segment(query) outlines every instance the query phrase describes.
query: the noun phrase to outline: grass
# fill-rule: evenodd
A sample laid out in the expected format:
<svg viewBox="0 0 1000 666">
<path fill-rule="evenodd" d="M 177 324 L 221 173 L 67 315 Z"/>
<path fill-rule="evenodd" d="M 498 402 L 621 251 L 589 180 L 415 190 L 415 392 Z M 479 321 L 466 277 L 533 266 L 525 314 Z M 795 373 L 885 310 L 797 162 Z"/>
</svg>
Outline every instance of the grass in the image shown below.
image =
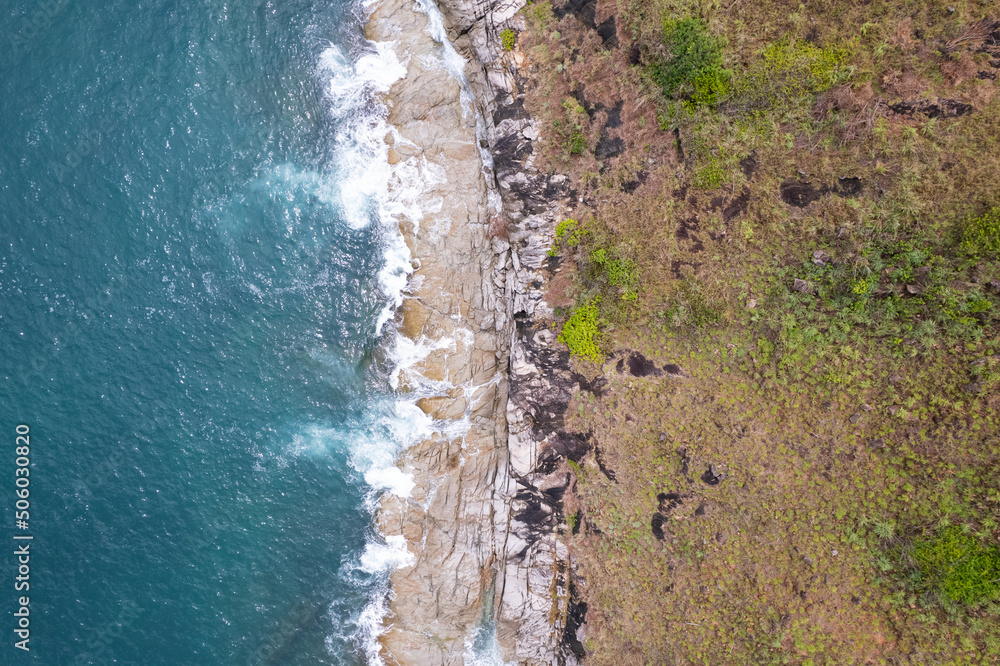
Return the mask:
<svg viewBox="0 0 1000 666">
<path fill-rule="evenodd" d="M 1000 254 L 1000 207 L 995 207 L 982 215 L 969 218 L 963 225 L 961 231 L 961 248 L 964 253 L 974 258 L 984 258 Z"/>
<path fill-rule="evenodd" d="M 1000 605 L 995 584 L 1000 530 L 1000 274 L 1000 226 L 995 191 L 1000 169 L 1000 105 L 990 55 L 961 37 L 990 10 L 976 2 L 930 3 L 906 0 L 790 6 L 772 1 L 724 4 L 618 0 L 620 49 L 609 51 L 570 15 L 558 21 L 538 3 L 527 8 L 529 28 L 520 38 L 531 64 L 526 106 L 543 128 L 539 163 L 567 171 L 579 198 L 557 229 L 553 251 L 575 275 L 578 302 L 561 329 L 581 373 L 609 381 L 601 397 L 580 390 L 570 406 L 567 430 L 592 434 L 613 481 L 591 455 L 567 468 L 577 479 L 565 502 L 570 549 L 588 609 L 590 663 L 763 664 L 1000 664 Z M 625 154 L 599 163 L 587 149 L 568 158 L 569 127 L 594 143 L 606 118 L 600 110 L 620 103 Z M 972 112 L 955 118 L 892 114 L 890 103 L 938 97 L 970 101 Z M 637 350 L 656 363 L 681 366 L 672 377 L 633 377 L 605 360 L 601 350 Z M 781 199 L 783 183 L 807 183 L 816 196 L 800 208 Z M 663 541 L 650 528 L 664 492 L 683 498 L 662 520 Z M 711 464 L 728 475 L 718 486 L 700 480 Z M 697 87 L 705 71 L 722 83 Z M 639 45 L 640 63 L 631 65 L 632 45 Z"/>
<path fill-rule="evenodd" d="M 920 583 L 931 591 L 944 595 L 953 601 L 968 605 L 978 605 L 997 598 L 1000 593 L 1000 551 L 995 547 L 985 546 L 975 536 L 966 533 L 957 525 L 943 530 L 937 535 L 920 541 L 913 546 L 912 556 L 918 568 Z"/>
</svg>

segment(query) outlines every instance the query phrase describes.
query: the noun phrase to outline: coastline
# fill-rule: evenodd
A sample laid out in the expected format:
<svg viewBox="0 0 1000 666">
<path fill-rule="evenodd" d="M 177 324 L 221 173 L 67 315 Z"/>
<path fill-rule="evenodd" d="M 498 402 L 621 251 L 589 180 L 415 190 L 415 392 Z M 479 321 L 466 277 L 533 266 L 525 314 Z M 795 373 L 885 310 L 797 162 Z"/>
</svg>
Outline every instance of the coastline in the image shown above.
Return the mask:
<svg viewBox="0 0 1000 666">
<path fill-rule="evenodd" d="M 413 560 L 391 574 L 389 612 L 381 640 L 383 660 L 392 664 L 459 663 L 473 659 L 472 646 L 483 630 L 495 631 L 497 659 L 527 664 L 575 664 L 583 655 L 581 626 L 584 612 L 572 596 L 572 566 L 559 530 L 563 528 L 562 496 L 572 483 L 566 458 L 573 441 L 562 432 L 562 419 L 579 378 L 569 369 L 569 357 L 547 325 L 553 312 L 544 299 L 552 273 L 546 262 L 556 222 L 569 205 L 568 178 L 535 170 L 531 142 L 538 137 L 535 123 L 524 110 L 517 70 L 522 61 L 517 51 L 503 51 L 495 35 L 510 25 L 520 31 L 519 3 L 478 13 L 473 4 L 454 0 L 440 6 L 384 0 L 372 8 L 364 33 L 369 40 L 390 44 L 408 72 L 386 93 L 390 215 L 398 222 L 415 267 L 396 317 L 400 337 L 396 351 L 401 399 L 412 401 L 433 420 L 432 435 L 401 453 L 397 465 L 414 480 L 411 496 L 384 495 L 378 517 L 379 529 L 387 539 L 404 538 Z"/>
<path fill-rule="evenodd" d="M 384 97 L 388 108 L 389 213 L 398 224 L 415 264 L 396 319 L 400 337 L 396 345 L 400 398 L 413 402 L 434 422 L 428 437 L 404 451 L 397 464 L 415 483 L 409 497 L 387 494 L 382 499 L 377 525 L 388 540 L 403 537 L 413 560 L 391 575 L 390 623 L 381 639 L 383 658 L 390 663 L 456 663 L 482 617 L 482 599 L 489 598 L 506 538 L 506 506 L 503 498 L 509 493 L 505 454 L 506 361 L 509 324 L 503 292 L 504 243 L 490 238 L 489 198 L 476 126 L 476 110 L 456 75 L 456 56 L 433 39 L 433 13 L 390 0 L 373 8 L 365 33 L 373 41 L 390 43 L 407 70 Z"/>
</svg>

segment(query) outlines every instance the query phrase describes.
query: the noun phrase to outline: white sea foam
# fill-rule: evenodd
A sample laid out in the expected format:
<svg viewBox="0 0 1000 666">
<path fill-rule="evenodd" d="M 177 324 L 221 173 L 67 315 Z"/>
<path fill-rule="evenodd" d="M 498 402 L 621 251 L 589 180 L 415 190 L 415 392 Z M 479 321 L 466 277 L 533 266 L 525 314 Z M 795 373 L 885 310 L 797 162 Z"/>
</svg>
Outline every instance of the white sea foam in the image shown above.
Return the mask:
<svg viewBox="0 0 1000 666">
<path fill-rule="evenodd" d="M 369 543 L 361 557 L 361 569 L 369 573 L 377 573 L 412 566 L 416 560 L 414 555 L 408 550 L 405 538 L 401 534 L 385 537 L 386 544 Z"/>
<path fill-rule="evenodd" d="M 331 194 L 342 217 L 354 229 L 376 223 L 383 232 L 384 262 L 378 278 L 386 303 L 376 322 L 376 330 L 379 335 L 400 304 L 412 269 L 410 252 L 391 217 L 385 214 L 391 172 L 384 137 L 392 131 L 385 121 L 387 110 L 379 98 L 398 80 L 406 75 L 406 66 L 398 58 L 392 44 L 364 41 L 355 54 L 347 54 L 336 45 L 330 45 L 319 55 L 318 70 L 326 85 L 330 113 L 336 123 L 336 148 L 334 190 Z M 415 486 L 412 478 L 394 465 L 399 452 L 427 429 L 429 420 L 418 408 L 389 401 L 371 405 L 364 423 L 351 428 L 350 441 L 345 442 L 350 463 L 371 489 L 367 498 L 368 510 L 375 511 L 380 493 L 389 491 L 406 498 Z M 380 664 L 378 639 L 383 630 L 383 619 L 386 613 L 387 575 L 393 569 L 414 563 L 403 537 L 384 538 L 374 534 L 357 563 L 346 568 L 368 575 L 358 583 L 373 587 L 371 599 L 357 618 L 354 643 L 366 653 L 369 664 Z"/>
<path fill-rule="evenodd" d="M 358 228 L 374 222 L 383 230 L 384 265 L 378 276 L 386 303 L 375 324 L 380 335 L 393 319 L 407 291 L 420 288 L 412 279 L 414 260 L 399 230 L 402 222 L 418 233 L 422 219 L 430 219 L 439 230 L 451 222 L 437 215 L 443 208 L 443 199 L 432 195 L 433 188 L 447 181 L 443 168 L 419 156 L 389 164 L 387 136 L 399 151 L 408 143 L 386 122 L 387 111 L 379 97 L 406 74 L 406 61 L 397 56 L 394 44 L 365 42 L 359 55 L 351 57 L 332 44 L 319 57 L 319 68 L 327 84 L 331 115 L 338 121 L 335 190 L 322 193 L 335 197 L 338 208 L 350 226 Z M 351 464 L 370 488 L 369 509 L 376 511 L 382 493 L 390 492 L 407 499 L 415 486 L 413 477 L 395 466 L 401 452 L 437 432 L 450 439 L 461 439 L 471 426 L 469 416 L 446 422 L 435 422 L 414 404 L 416 397 L 441 395 L 455 386 L 423 377 L 415 368 L 433 352 L 454 352 L 472 347 L 473 333 L 459 327 L 450 338 L 410 340 L 394 331 L 387 341 L 388 360 L 392 364 L 390 383 L 395 390 L 405 385 L 405 396 L 369 407 L 367 424 L 351 429 L 351 441 L 347 443 Z M 354 641 L 366 653 L 369 664 L 381 664 L 378 639 L 384 629 L 388 589 L 386 575 L 397 569 L 412 566 L 416 561 L 403 536 L 375 534 L 352 569 L 380 580 L 370 602 L 359 615 Z M 476 114 L 477 139 L 485 138 L 485 130 L 463 70 L 466 64 L 447 39 L 442 16 L 431 0 L 417 0 L 417 7 L 428 15 L 430 36 L 441 44 L 440 65 L 460 83 L 464 113 Z M 480 387 L 470 385 L 460 387 L 470 404 Z M 484 172 L 493 166 L 488 150 L 482 154 Z M 361 0 L 366 14 L 371 11 L 375 0 Z"/>
<path fill-rule="evenodd" d="M 415 485 L 412 474 L 404 473 L 398 466 L 393 465 L 383 469 L 372 469 L 365 473 L 364 477 L 369 486 L 377 490 L 386 490 L 402 498 L 409 498 Z"/>
</svg>

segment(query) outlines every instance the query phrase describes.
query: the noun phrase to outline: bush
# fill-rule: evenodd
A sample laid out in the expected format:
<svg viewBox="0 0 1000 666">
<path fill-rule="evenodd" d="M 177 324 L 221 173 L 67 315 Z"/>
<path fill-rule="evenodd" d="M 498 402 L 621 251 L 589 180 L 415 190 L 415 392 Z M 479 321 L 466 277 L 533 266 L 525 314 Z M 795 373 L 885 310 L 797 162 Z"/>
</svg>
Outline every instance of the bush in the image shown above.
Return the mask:
<svg viewBox="0 0 1000 666">
<path fill-rule="evenodd" d="M 620 293 L 622 299 L 626 301 L 636 301 L 638 297 L 639 280 L 638 275 L 638 266 L 634 261 L 614 256 L 604 248 L 598 248 L 591 251 L 589 255 L 589 260 L 593 269 L 594 278 L 605 283 Z"/>
<path fill-rule="evenodd" d="M 588 142 L 582 131 L 578 130 L 573 130 L 567 140 L 566 147 L 570 155 L 582 154 L 588 149 Z"/>
<path fill-rule="evenodd" d="M 554 129 L 563 139 L 563 147 L 570 156 L 584 153 L 588 148 L 588 142 L 583 130 L 590 119 L 584 107 L 573 98 L 565 98 L 562 105 L 565 115 L 565 121 L 558 119 L 554 121 Z"/>
<path fill-rule="evenodd" d="M 665 20 L 663 28 L 663 41 L 671 55 L 668 60 L 653 65 L 651 77 L 663 90 L 667 97 L 683 96 L 691 106 L 712 106 L 728 92 L 732 72 L 723 67 L 724 38 L 711 35 L 702 20 L 695 18 L 676 20 Z"/>
<path fill-rule="evenodd" d="M 967 219 L 961 228 L 961 242 L 960 247 L 962 252 L 975 258 L 983 257 L 1000 254 L 1000 205 L 980 216 Z"/>
<path fill-rule="evenodd" d="M 516 36 L 513 30 L 509 28 L 507 28 L 500 32 L 500 42 L 503 50 L 508 51 L 512 50 L 515 44 Z"/>
<path fill-rule="evenodd" d="M 959 527 L 953 525 L 932 538 L 915 544 L 913 557 L 920 571 L 922 580 L 929 589 L 942 592 L 953 601 L 971 605 L 995 598 L 1000 592 L 1000 549 L 984 546 L 973 535 L 964 533 Z"/>
<path fill-rule="evenodd" d="M 588 358 L 598 363 L 602 362 L 604 357 L 596 341 L 598 333 L 599 309 L 599 297 L 596 297 L 589 302 L 576 308 L 564 325 L 558 339 L 569 348 L 571 354 Z"/>
<path fill-rule="evenodd" d="M 847 80 L 854 70 L 844 65 L 849 53 L 843 49 L 822 49 L 808 42 L 791 39 L 787 37 L 764 48 L 757 63 L 731 86 L 731 94 L 727 104 L 732 110 L 744 113 L 769 109 L 793 102 L 809 94 L 820 92 Z"/>
<path fill-rule="evenodd" d="M 582 243 L 584 239 L 590 232 L 586 229 L 575 219 L 567 219 L 559 222 L 556 226 L 554 243 L 548 252 L 549 256 L 557 256 L 559 251 L 564 245 L 571 248 L 575 248 Z"/>
</svg>

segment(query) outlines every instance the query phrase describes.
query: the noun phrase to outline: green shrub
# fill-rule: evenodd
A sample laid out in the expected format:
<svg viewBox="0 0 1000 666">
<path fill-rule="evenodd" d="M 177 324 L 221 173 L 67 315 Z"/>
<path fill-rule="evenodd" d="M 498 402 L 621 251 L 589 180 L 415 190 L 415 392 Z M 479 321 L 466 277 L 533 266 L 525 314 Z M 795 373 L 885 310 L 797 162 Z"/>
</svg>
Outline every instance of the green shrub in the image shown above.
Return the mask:
<svg viewBox="0 0 1000 666">
<path fill-rule="evenodd" d="M 967 219 L 962 226 L 960 247 L 962 252 L 975 258 L 984 257 L 1000 254 L 1000 205 L 980 216 Z"/>
<path fill-rule="evenodd" d="M 846 49 L 820 48 L 808 42 L 786 37 L 765 47 L 756 63 L 733 83 L 727 106 L 738 112 L 762 111 L 796 101 L 807 95 L 825 90 L 850 78 L 854 70 L 844 64 L 849 54 Z"/>
<path fill-rule="evenodd" d="M 706 165 L 696 171 L 693 178 L 693 185 L 698 188 L 703 189 L 715 189 L 721 186 L 727 180 L 727 172 L 721 165 L 719 159 L 712 157 Z"/>
<path fill-rule="evenodd" d="M 726 94 L 733 74 L 723 67 L 724 38 L 710 34 L 706 25 L 699 19 L 694 17 L 680 20 L 665 20 L 663 27 L 663 41 L 670 55 L 667 59 L 654 65 L 650 73 L 654 81 L 660 86 L 667 97 L 681 96 L 687 99 L 687 103 L 694 107 L 714 105 Z"/>
<path fill-rule="evenodd" d="M 598 333 L 599 311 L 599 297 L 596 297 L 589 302 L 574 309 L 571 315 L 564 325 L 558 339 L 569 348 L 571 354 L 588 358 L 599 363 L 603 361 L 604 357 L 596 340 Z"/>
<path fill-rule="evenodd" d="M 630 259 L 623 259 L 614 255 L 604 248 L 596 248 L 589 253 L 589 260 L 596 278 L 602 281 L 620 293 L 622 299 L 628 301 L 636 301 L 638 297 L 639 280 L 637 263 Z"/>
<path fill-rule="evenodd" d="M 565 115 L 565 121 L 558 119 L 554 121 L 554 128 L 564 141 L 563 147 L 569 155 L 583 154 L 588 148 L 588 142 L 583 130 L 589 118 L 583 106 L 573 98 L 565 98 L 562 104 Z"/>
<path fill-rule="evenodd" d="M 995 547 L 984 546 L 974 535 L 963 533 L 960 527 L 952 526 L 933 537 L 918 543 L 914 546 L 913 557 L 919 569 L 922 580 L 930 589 L 944 593 L 951 600 L 970 605 L 974 605 L 997 597 L 1000 592 L 1000 551 Z"/>
<path fill-rule="evenodd" d="M 590 233 L 584 226 L 575 219 L 570 218 L 559 222 L 556 226 L 555 233 L 554 245 L 550 254 L 554 256 L 563 244 L 571 248 L 575 248 L 580 245 L 583 241 Z"/>
<path fill-rule="evenodd" d="M 500 42 L 503 50 L 508 51 L 512 50 L 515 44 L 516 36 L 513 30 L 509 28 L 507 28 L 500 32 Z"/>
<path fill-rule="evenodd" d="M 581 130 L 577 129 L 572 131 L 566 142 L 566 148 L 570 155 L 582 154 L 588 149 L 588 143 L 586 138 L 583 134 Z"/>
</svg>

